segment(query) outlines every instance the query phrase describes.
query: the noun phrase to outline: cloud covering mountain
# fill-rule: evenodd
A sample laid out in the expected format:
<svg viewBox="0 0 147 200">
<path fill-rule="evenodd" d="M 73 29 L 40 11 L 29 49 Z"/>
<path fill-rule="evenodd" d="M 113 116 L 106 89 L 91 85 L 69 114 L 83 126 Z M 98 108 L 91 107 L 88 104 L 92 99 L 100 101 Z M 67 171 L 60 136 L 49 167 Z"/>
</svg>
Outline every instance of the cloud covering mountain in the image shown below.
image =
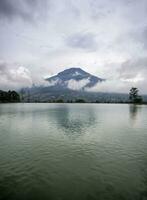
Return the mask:
<svg viewBox="0 0 147 200">
<path fill-rule="evenodd" d="M 86 72 L 80 68 L 70 68 L 61 72 L 56 75 L 46 79 L 47 82 L 48 80 L 49 86 L 53 86 L 59 88 L 63 88 L 61 89 L 68 88 L 74 90 L 83 90 L 87 88 L 91 88 L 95 86 L 98 83 L 100 83 L 106 80 L 99 78 L 90 74 Z"/>
</svg>

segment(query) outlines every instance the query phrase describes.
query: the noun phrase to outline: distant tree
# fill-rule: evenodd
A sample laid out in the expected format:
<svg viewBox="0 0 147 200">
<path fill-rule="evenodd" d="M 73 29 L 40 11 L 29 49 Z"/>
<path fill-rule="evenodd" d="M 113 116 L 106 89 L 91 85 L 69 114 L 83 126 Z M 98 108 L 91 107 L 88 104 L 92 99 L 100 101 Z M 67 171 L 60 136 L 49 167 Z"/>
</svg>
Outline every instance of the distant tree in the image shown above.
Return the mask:
<svg viewBox="0 0 147 200">
<path fill-rule="evenodd" d="M 19 102 L 20 101 L 20 97 L 18 93 L 15 91 L 8 91 L 9 101 L 12 102 Z"/>
<path fill-rule="evenodd" d="M 141 101 L 143 101 L 141 96 L 137 93 L 139 93 L 139 91 L 136 87 L 132 87 L 130 90 L 129 97 L 131 103 L 139 104 L 143 102 Z"/>
<path fill-rule="evenodd" d="M 10 89 L 8 92 L 2 91 L 0 91 L 0 102 L 4 102 L 2 103 L 9 102 L 20 102 L 20 97 L 18 93 L 14 91 L 10 91 Z"/>
<path fill-rule="evenodd" d="M 85 100 L 83 99 L 77 99 L 76 98 L 75 103 L 85 103 Z"/>
<path fill-rule="evenodd" d="M 58 99 L 57 98 L 56 103 L 64 103 L 63 99 Z"/>
<path fill-rule="evenodd" d="M 71 100 L 67 100 L 67 103 L 73 103 L 73 101 Z"/>
</svg>

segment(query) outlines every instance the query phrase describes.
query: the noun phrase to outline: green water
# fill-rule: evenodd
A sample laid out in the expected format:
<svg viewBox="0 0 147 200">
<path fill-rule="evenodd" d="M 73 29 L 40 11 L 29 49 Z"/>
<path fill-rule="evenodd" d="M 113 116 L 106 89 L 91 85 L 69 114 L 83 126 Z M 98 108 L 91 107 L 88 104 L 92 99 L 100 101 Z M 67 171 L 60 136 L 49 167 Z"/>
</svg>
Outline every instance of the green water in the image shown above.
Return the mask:
<svg viewBox="0 0 147 200">
<path fill-rule="evenodd" d="M 0 199 L 29 200 L 111 200 L 147 200 L 147 106 L 114 105 L 102 104 L 0 104 Z"/>
</svg>

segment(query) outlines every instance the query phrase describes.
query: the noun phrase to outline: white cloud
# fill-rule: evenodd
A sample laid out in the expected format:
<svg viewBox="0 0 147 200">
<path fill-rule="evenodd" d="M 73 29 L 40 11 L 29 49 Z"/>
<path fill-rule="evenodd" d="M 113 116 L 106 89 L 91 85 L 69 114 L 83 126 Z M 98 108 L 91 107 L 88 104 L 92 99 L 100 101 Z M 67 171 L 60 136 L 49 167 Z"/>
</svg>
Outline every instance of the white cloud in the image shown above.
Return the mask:
<svg viewBox="0 0 147 200">
<path fill-rule="evenodd" d="M 145 87 L 147 83 L 147 81 L 142 79 L 134 78 L 136 79 L 129 79 L 131 80 L 124 79 L 120 80 L 120 79 L 111 80 L 107 80 L 103 82 L 96 84 L 94 87 L 90 88 L 86 88 L 87 91 L 92 92 L 107 92 L 111 93 L 109 92 L 120 93 L 129 93 L 129 90 L 133 87 L 137 87 L 142 94 L 146 94 L 147 92 L 147 88 Z"/>
<path fill-rule="evenodd" d="M 32 84 L 32 80 L 31 76 L 30 71 L 26 68 L 25 67 L 12 64 L 4 62 L 5 61 L 0 61 L 0 89 L 7 89 L 5 90 L 12 89 L 18 89 L 22 87 L 30 87 Z"/>
<path fill-rule="evenodd" d="M 61 80 L 57 78 L 53 79 L 55 80 L 45 81 L 47 82 L 46 86 L 54 86 L 61 83 Z"/>
<path fill-rule="evenodd" d="M 67 82 L 67 86 L 69 89 L 76 90 L 80 90 L 86 85 L 89 83 L 89 78 L 85 79 L 84 79 L 77 81 L 73 79 L 72 79 L 68 81 Z"/>
</svg>

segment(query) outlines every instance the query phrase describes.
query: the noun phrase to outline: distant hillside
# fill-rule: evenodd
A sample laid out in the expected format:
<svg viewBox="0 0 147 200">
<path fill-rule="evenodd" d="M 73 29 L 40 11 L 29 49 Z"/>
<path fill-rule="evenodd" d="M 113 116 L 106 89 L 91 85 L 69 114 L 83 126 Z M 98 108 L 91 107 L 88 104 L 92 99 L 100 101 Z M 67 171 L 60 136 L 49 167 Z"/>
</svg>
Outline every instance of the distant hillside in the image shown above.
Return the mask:
<svg viewBox="0 0 147 200">
<path fill-rule="evenodd" d="M 86 72 L 80 68 L 71 68 L 65 70 L 61 72 L 56 75 L 46 79 L 46 81 L 49 83 L 45 86 L 34 86 L 30 88 L 24 88 L 20 91 L 21 99 L 22 101 L 27 102 L 77 102 L 78 99 L 83 100 L 86 102 L 108 103 L 124 103 L 129 102 L 129 95 L 127 94 L 116 93 L 96 92 L 90 92 L 90 90 L 87 90 L 102 82 L 107 80 L 94 76 Z M 143 97 L 144 101 L 147 101 L 147 97 L 145 96 Z"/>
<path fill-rule="evenodd" d="M 8 91 L 8 92 L 0 90 L 0 103 L 16 102 L 20 102 L 20 98 L 18 93 L 14 91 Z"/>
<path fill-rule="evenodd" d="M 110 102 L 122 103 L 130 101 L 129 100 L 129 95 L 127 94 L 110 93 L 98 92 L 89 92 L 82 90 L 81 91 L 68 89 L 60 90 L 60 87 L 59 89 L 54 87 L 35 87 L 31 88 L 26 88 L 20 91 L 20 93 L 24 102 L 52 102 L 60 100 L 62 100 L 65 102 L 75 101 L 78 99 L 82 99 L 86 101 L 87 102 L 99 102 L 103 103 Z"/>
</svg>

